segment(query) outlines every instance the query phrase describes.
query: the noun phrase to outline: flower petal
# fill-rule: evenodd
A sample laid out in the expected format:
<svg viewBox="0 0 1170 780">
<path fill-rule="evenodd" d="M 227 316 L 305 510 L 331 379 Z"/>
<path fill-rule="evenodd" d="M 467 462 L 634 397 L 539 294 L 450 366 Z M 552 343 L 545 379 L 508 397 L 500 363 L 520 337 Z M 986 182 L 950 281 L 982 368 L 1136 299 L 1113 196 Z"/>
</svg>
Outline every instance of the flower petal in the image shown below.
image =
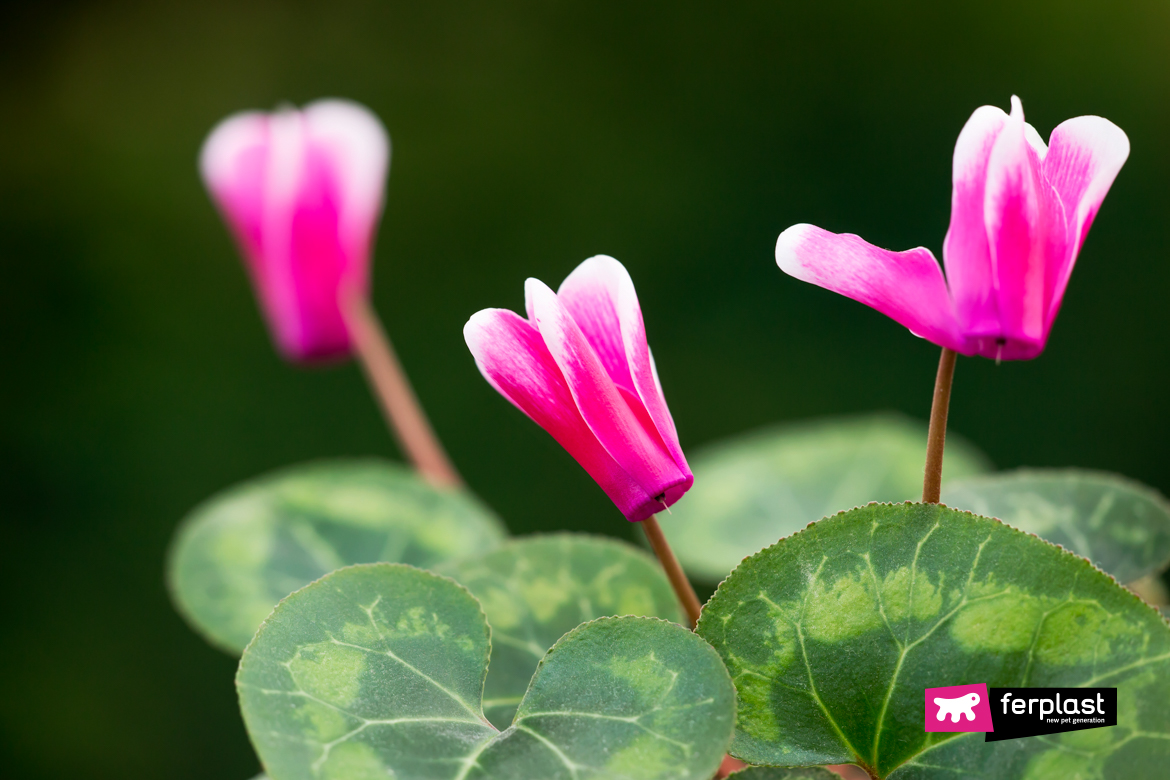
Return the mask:
<svg viewBox="0 0 1170 780">
<path fill-rule="evenodd" d="M 987 165 L 984 212 L 991 261 L 992 283 L 997 303 L 998 323 L 965 324 L 967 338 L 980 340 L 978 352 L 987 356 L 1001 355 L 1009 360 L 1035 357 L 1043 348 L 1046 339 L 1051 285 L 1047 272 L 1053 257 L 1061 257 L 1070 250 L 1063 207 L 1055 191 L 1044 179 L 1041 170 L 1043 164 L 1035 148 L 1028 141 L 1020 99 L 1013 96 L 1011 114 L 995 141 Z"/>
<path fill-rule="evenodd" d="M 920 247 L 899 253 L 877 247 L 852 234 L 836 234 L 808 224 L 797 224 L 785 230 L 777 240 L 776 259 L 780 268 L 790 275 L 857 300 L 885 314 L 920 336 L 936 344 L 970 354 L 959 334 L 951 300 L 939 265 L 929 250 Z"/>
<path fill-rule="evenodd" d="M 513 312 L 501 309 L 485 309 L 473 315 L 464 327 L 464 337 L 482 375 L 503 396 L 551 435 L 590 475 L 629 519 L 644 519 L 658 508 L 656 501 L 646 512 L 650 496 L 606 451 L 580 414 L 568 385 L 539 332 L 531 323 Z"/>
<path fill-rule="evenodd" d="M 331 156 L 311 140 L 304 114 L 289 111 L 272 116 L 264 232 L 264 279 L 269 287 L 291 287 L 292 302 L 278 317 L 278 341 L 287 357 L 299 360 L 316 360 L 345 355 L 352 345 L 337 298 L 342 283 L 361 278 L 366 256 L 352 257 L 338 230 L 347 193 Z"/>
<path fill-rule="evenodd" d="M 635 288 L 626 268 L 613 257 L 599 255 L 584 261 L 562 282 L 557 295 L 597 354 L 608 375 L 618 387 L 633 395 L 631 405 L 640 404 L 680 469 L 690 473 L 649 352 L 643 319 Z"/>
<path fill-rule="evenodd" d="M 946 278 L 954 304 L 956 317 L 966 330 L 976 332 L 998 330 L 998 303 L 994 294 L 991 267 L 991 259 L 984 216 L 984 201 L 987 165 L 992 149 L 1008 118 L 998 107 L 984 106 L 977 109 L 963 127 L 955 146 L 952 175 L 953 184 L 951 218 L 943 249 Z"/>
<path fill-rule="evenodd" d="M 1057 261 L 1056 266 L 1049 269 L 1050 293 L 1050 308 L 1047 314 L 1049 326 L 1057 313 L 1077 256 L 1101 203 L 1129 154 L 1130 144 L 1126 134 L 1112 122 L 1097 116 L 1083 116 L 1065 121 L 1055 128 L 1050 138 L 1049 153 L 1044 160 L 1043 174 L 1056 191 L 1064 207 L 1069 224 L 1071 250 Z"/>
<path fill-rule="evenodd" d="M 605 256 L 596 256 L 581 263 L 560 285 L 556 294 L 596 353 L 607 373 L 615 384 L 632 392 L 636 390 L 627 359 L 617 307 L 617 300 L 623 289 L 627 288 L 627 294 L 633 294 L 633 284 L 625 268 L 615 259 Z"/>
<path fill-rule="evenodd" d="M 292 111 L 274 116 L 251 112 L 231 116 L 215 127 L 205 142 L 200 157 L 200 168 L 206 186 L 219 207 L 239 245 L 272 337 L 281 352 L 292 359 L 303 359 L 304 329 L 289 257 L 292 204 L 301 172 L 303 153 L 298 115 Z"/>
<path fill-rule="evenodd" d="M 692 476 L 677 465 L 658 432 L 646 424 L 649 420 L 631 407 L 632 394 L 624 394 L 608 374 L 601 360 L 576 322 L 554 292 L 538 280 L 530 279 L 526 281 L 526 294 L 535 316 L 535 323 L 567 383 L 582 417 L 606 450 L 651 497 L 679 494 L 677 488 L 692 482 Z"/>
<path fill-rule="evenodd" d="M 372 239 L 382 208 L 383 195 L 390 155 L 389 137 L 379 119 L 365 107 L 350 101 L 331 99 L 314 102 L 306 106 L 303 112 L 309 144 L 327 159 L 329 168 L 336 180 L 339 195 L 337 228 L 340 242 L 353 267 L 346 270 L 353 275 L 352 282 L 364 292 L 368 283 L 368 261 Z"/>
<path fill-rule="evenodd" d="M 199 162 L 200 172 L 205 185 L 239 240 L 250 253 L 260 251 L 265 173 L 267 165 L 268 119 L 266 115 L 256 112 L 245 112 L 228 117 L 216 126 L 205 141 L 201 150 Z"/>
</svg>

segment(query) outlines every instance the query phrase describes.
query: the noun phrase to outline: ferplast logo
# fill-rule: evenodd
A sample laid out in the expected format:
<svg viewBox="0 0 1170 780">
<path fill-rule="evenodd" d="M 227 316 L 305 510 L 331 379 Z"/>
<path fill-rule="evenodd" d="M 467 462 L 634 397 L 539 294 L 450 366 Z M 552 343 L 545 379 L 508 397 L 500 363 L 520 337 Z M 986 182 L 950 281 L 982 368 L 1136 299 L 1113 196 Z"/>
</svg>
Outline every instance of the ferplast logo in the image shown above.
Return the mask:
<svg viewBox="0 0 1170 780">
<path fill-rule="evenodd" d="M 991 688 L 992 715 L 995 726 L 994 734 L 987 734 L 986 742 L 1113 726 L 1117 724 L 1117 688 Z"/>
<path fill-rule="evenodd" d="M 994 730 L 993 719 L 990 711 L 987 686 L 983 683 L 925 689 L 925 731 L 930 732 L 989 732 Z"/>
<path fill-rule="evenodd" d="M 1111 726 L 1117 725 L 1117 688 L 987 688 L 985 683 L 925 689 L 925 731 L 930 732 L 985 732 L 985 741 L 997 741 Z"/>
</svg>

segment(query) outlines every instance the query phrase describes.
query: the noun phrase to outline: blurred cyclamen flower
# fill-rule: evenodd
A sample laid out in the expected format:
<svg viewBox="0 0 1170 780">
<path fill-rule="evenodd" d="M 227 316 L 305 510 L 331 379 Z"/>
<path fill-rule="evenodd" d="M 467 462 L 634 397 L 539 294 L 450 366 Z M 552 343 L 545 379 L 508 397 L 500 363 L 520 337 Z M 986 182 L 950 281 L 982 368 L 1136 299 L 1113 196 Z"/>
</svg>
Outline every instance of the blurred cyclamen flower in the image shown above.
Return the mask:
<svg viewBox="0 0 1170 780">
<path fill-rule="evenodd" d="M 368 296 L 370 253 L 380 211 L 389 157 L 389 139 L 379 120 L 366 108 L 346 100 L 321 100 L 298 110 L 288 109 L 273 113 L 245 112 L 226 118 L 212 131 L 201 150 L 200 167 L 203 180 L 238 241 L 276 346 L 287 359 L 309 361 L 348 356 L 354 346 L 340 309 L 339 293 Z"/>
<path fill-rule="evenodd" d="M 482 374 L 495 389 L 556 439 L 592 476 L 627 518 L 637 522 L 676 502 L 692 485 L 693 477 L 680 446 L 647 343 L 641 310 L 630 275 L 619 261 L 599 255 L 583 262 L 565 279 L 556 293 L 539 280 L 529 278 L 525 285 L 527 319 L 506 309 L 485 309 L 472 316 L 464 328 L 465 339 Z"/>
<path fill-rule="evenodd" d="M 781 234 L 776 245 L 776 262 L 786 273 L 865 303 L 940 346 L 965 354 L 1010 360 L 1035 358 L 1043 351 L 1079 251 L 1101 203 L 1129 153 L 1129 141 L 1122 130 L 1106 119 L 1089 115 L 1068 120 L 1053 129 L 1047 148 L 1034 128 L 1025 122 L 1020 100 L 1013 95 L 1010 115 L 991 105 L 977 109 L 961 131 L 954 153 L 951 223 L 943 246 L 946 280 L 930 250 L 921 247 L 900 253 L 878 248 L 851 234 L 834 234 L 811 225 L 794 225 Z"/>
</svg>

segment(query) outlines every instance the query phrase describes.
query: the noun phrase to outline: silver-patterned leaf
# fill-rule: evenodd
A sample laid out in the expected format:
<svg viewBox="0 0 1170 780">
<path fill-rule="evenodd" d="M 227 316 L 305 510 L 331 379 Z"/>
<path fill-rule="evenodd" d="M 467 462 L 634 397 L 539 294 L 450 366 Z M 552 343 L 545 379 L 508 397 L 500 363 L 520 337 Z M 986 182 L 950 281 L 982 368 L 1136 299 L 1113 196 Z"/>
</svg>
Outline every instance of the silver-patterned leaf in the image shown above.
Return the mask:
<svg viewBox="0 0 1170 780">
<path fill-rule="evenodd" d="M 471 590 L 480 602 L 492 627 L 492 657 L 484 694 L 484 712 L 499 729 L 509 726 L 539 662 L 558 639 L 581 623 L 600 617 L 619 615 L 655 616 L 679 623 L 683 622 L 678 602 L 657 560 L 630 544 L 613 539 L 567 533 L 514 538 L 490 553 L 437 567 L 436 571 L 448 575 Z"/>
<path fill-rule="evenodd" d="M 174 602 L 192 625 L 218 647 L 237 654 L 248 644 L 257 627 L 281 598 L 329 572 L 349 564 L 379 561 L 408 563 L 424 567 L 494 549 L 507 535 L 499 519 L 466 490 L 437 490 L 403 466 L 373 459 L 322 461 L 285 469 L 225 490 L 195 509 L 179 528 L 171 551 L 168 579 Z"/>
<path fill-rule="evenodd" d="M 557 642 L 541 662 L 511 726 L 500 732 L 483 717 L 480 699 L 488 666 L 490 628 L 476 600 L 465 588 L 444 577 L 401 564 L 366 564 L 338 570 L 286 598 L 260 628 L 243 657 L 237 679 L 242 710 L 251 738 L 272 780 L 544 780 L 708 780 L 719 766 L 734 725 L 735 690 L 717 653 L 698 636 L 675 624 L 653 618 L 601 618 L 578 627 Z"/>
<path fill-rule="evenodd" d="M 721 653 L 736 683 L 740 706 L 731 754 L 751 763 L 768 765 L 859 764 L 894 780 L 1043 780 L 1047 778 L 1142 778 L 1163 776 L 1170 757 L 1170 626 L 1163 617 L 1086 560 L 1000 522 L 937 505 L 874 504 L 829 517 L 747 559 L 721 585 L 704 610 L 697 631 Z M 984 742 L 982 734 L 925 733 L 925 688 L 979 683 L 994 687 L 1118 687 L 1118 726 L 1037 738 Z"/>
<path fill-rule="evenodd" d="M 1063 546 L 1089 559 L 1123 583 L 1129 583 L 1164 569 L 1170 560 L 1170 503 L 1155 490 L 1119 475 L 1079 469 L 1020 469 L 1015 471 L 951 480 L 944 485 L 943 502 L 949 506 L 1000 519 L 1012 526 Z"/>
</svg>

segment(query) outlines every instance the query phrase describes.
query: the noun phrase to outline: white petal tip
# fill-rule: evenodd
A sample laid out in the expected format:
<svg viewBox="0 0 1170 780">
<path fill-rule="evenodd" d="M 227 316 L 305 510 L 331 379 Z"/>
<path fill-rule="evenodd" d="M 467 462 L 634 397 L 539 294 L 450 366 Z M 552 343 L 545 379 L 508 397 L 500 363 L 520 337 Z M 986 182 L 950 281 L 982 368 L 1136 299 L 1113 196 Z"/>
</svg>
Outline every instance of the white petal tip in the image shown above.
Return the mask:
<svg viewBox="0 0 1170 780">
<path fill-rule="evenodd" d="M 502 333 L 506 331 L 506 325 L 510 318 L 514 318 L 518 316 L 509 310 L 496 308 L 487 308 L 474 313 L 463 326 L 463 333 L 465 342 L 478 361 L 492 344 L 500 339 Z"/>
<path fill-rule="evenodd" d="M 492 309 L 483 309 L 471 315 L 463 328 L 463 332 L 466 337 L 469 332 L 483 326 L 491 315 Z"/>
<path fill-rule="evenodd" d="M 585 265 L 587 263 L 614 263 L 621 266 L 620 262 L 611 256 L 604 254 L 599 254 L 591 257 L 584 261 L 581 265 Z"/>
<path fill-rule="evenodd" d="M 199 156 L 199 167 L 202 178 L 210 188 L 231 180 L 235 171 L 234 167 L 239 154 L 247 148 L 264 143 L 266 118 L 262 113 L 254 111 L 242 111 L 231 115 L 220 121 L 207 136 L 201 148 Z"/>
<path fill-rule="evenodd" d="M 775 256 L 778 267 L 786 273 L 797 276 L 797 271 L 801 265 L 798 255 L 798 248 L 805 240 L 810 230 L 815 230 L 814 226 L 804 223 L 800 223 L 790 227 L 781 233 L 777 240 L 775 251 Z"/>
<path fill-rule="evenodd" d="M 600 254 L 591 257 L 580 263 L 562 282 L 558 289 L 558 294 L 562 291 L 588 280 L 606 286 L 606 280 L 617 280 L 618 287 L 625 283 L 632 285 L 628 271 L 622 263 L 609 255 Z"/>
</svg>

